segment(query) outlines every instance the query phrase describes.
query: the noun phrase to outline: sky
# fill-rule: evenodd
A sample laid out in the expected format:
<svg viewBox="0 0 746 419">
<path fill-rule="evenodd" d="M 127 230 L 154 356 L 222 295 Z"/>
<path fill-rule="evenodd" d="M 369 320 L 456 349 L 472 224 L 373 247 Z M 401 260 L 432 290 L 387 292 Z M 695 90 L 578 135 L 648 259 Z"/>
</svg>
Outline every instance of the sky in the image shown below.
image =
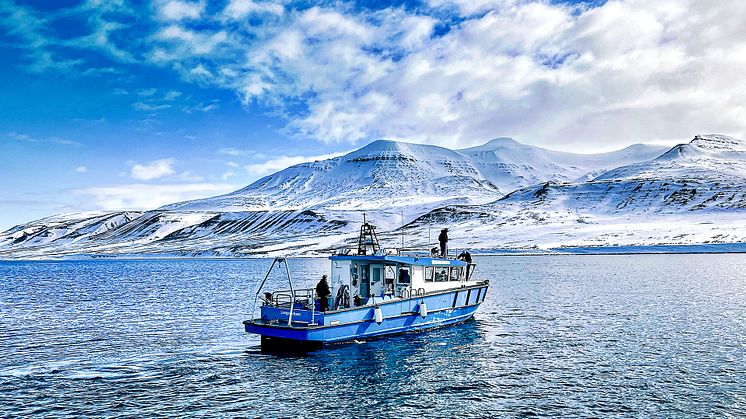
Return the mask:
<svg viewBox="0 0 746 419">
<path fill-rule="evenodd" d="M 699 133 L 720 133 L 746 139 L 746 2 L 739 0 L 665 0 L 579 1 L 483 0 L 363 1 L 158 0 L 0 1 L 0 231 L 34 219 L 65 212 L 155 208 L 168 203 L 230 192 L 291 164 L 339 155 L 381 138 L 461 148 L 477 145 L 496 137 L 511 137 L 526 144 L 583 153 L 616 150 L 634 143 L 681 144 Z"/>
</svg>

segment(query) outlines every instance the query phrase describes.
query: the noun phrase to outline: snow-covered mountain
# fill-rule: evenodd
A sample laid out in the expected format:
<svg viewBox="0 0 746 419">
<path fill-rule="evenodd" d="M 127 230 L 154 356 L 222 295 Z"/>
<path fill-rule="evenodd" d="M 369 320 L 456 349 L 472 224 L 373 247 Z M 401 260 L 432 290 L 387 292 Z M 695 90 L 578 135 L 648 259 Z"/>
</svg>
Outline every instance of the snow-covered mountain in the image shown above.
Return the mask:
<svg viewBox="0 0 746 419">
<path fill-rule="evenodd" d="M 675 146 L 657 158 L 620 167 L 605 172 L 588 181 L 574 182 L 546 182 L 519 189 L 488 205 L 450 206 L 434 210 L 409 225 L 411 229 L 422 229 L 431 224 L 448 224 L 467 233 L 463 236 L 488 238 L 479 242 L 484 247 L 531 247 L 552 248 L 564 246 L 591 246 L 612 244 L 630 246 L 648 245 L 746 242 L 746 226 L 743 222 L 746 211 L 746 142 L 721 135 L 696 136 L 691 142 Z M 474 243 L 462 243 L 465 247 Z"/>
<path fill-rule="evenodd" d="M 508 138 L 498 138 L 480 146 L 459 150 L 463 154 L 467 155 L 485 177 L 504 191 L 512 191 L 519 188 L 547 181 L 560 182 L 570 182 L 578 180 L 588 180 L 606 170 L 655 158 L 668 149 L 669 147 L 638 144 L 613 152 L 597 154 L 578 154 L 549 150 L 522 144 Z"/>
<path fill-rule="evenodd" d="M 710 135 L 696 137 L 689 143 L 675 146 L 657 158 L 624 166 L 604 172 L 588 182 L 564 183 L 547 183 L 518 190 L 500 199 L 500 205 L 517 202 L 521 204 L 527 201 L 544 205 L 555 204 L 561 201 L 563 207 L 577 211 L 590 211 L 607 213 L 634 212 L 674 213 L 699 210 L 729 210 L 746 208 L 746 142 L 729 137 Z"/>
<path fill-rule="evenodd" d="M 588 155 L 558 152 L 525 145 L 501 137 L 478 147 L 460 150 L 390 141 L 377 141 L 346 155 L 332 159 L 296 165 L 273 174 L 233 193 L 211 198 L 172 204 L 153 211 L 82 213 L 50 217 L 13 228 L 0 235 L 0 258 L 54 257 L 75 254 L 116 255 L 203 255 L 220 256 L 326 251 L 353 237 L 364 212 L 378 225 L 384 239 L 398 235 L 396 229 L 406 221 L 405 231 L 427 237 L 426 228 L 448 225 L 454 232 L 455 244 L 471 247 L 542 247 L 627 243 L 647 234 L 645 242 L 676 242 L 676 238 L 660 229 L 675 218 L 687 226 L 708 213 L 707 222 L 740 217 L 744 202 L 745 143 L 725 136 L 698 136 L 691 142 L 673 148 L 637 145 L 611 153 Z M 696 238 L 703 242 L 714 227 L 702 227 Z M 634 232 L 629 226 L 647 224 L 651 233 Z M 727 240 L 738 240 L 741 229 L 730 230 Z M 696 240 L 691 234 L 680 242 Z"/>
<path fill-rule="evenodd" d="M 637 144 L 615 152 L 599 154 L 579 154 L 560 152 L 522 144 L 508 138 L 499 138 L 477 147 L 454 151 L 436 146 L 379 140 L 346 155 L 331 159 L 295 165 L 263 178 L 244 188 L 225 195 L 163 206 L 162 210 L 242 211 L 318 209 L 341 210 L 371 210 L 411 206 L 440 206 L 451 203 L 464 204 L 489 202 L 517 188 L 545 181 L 570 181 L 623 165 L 652 159 L 664 152 L 668 147 Z"/>
<path fill-rule="evenodd" d="M 168 210 L 202 210 L 225 211 L 266 210 L 294 210 L 318 208 L 333 210 L 369 210 L 391 208 L 431 202 L 436 203 L 454 202 L 467 203 L 487 202 L 503 195 L 496 186 L 486 179 L 467 156 L 459 152 L 435 146 L 379 140 L 346 155 L 326 160 L 295 165 L 263 178 L 244 188 L 222 196 L 168 205 L 161 209 Z"/>
</svg>

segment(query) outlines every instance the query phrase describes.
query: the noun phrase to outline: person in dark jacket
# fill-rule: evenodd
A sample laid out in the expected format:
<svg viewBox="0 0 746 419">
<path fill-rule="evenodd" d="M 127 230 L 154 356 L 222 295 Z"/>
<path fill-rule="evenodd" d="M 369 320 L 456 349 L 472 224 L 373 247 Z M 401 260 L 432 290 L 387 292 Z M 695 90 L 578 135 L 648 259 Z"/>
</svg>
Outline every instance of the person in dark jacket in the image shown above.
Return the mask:
<svg viewBox="0 0 746 419">
<path fill-rule="evenodd" d="M 470 264 L 472 263 L 472 258 L 470 252 L 466 251 L 461 252 L 457 258 L 457 259 L 462 260 Z"/>
<path fill-rule="evenodd" d="M 467 263 L 466 270 L 466 279 L 469 280 L 470 276 L 470 270 L 472 266 L 472 258 L 470 252 L 467 251 L 463 251 L 458 257 L 459 260 L 463 260 Z"/>
<path fill-rule="evenodd" d="M 328 300 L 331 295 L 330 289 L 327 280 L 327 276 L 323 275 L 316 287 L 316 293 L 320 301 L 320 311 L 324 312 L 328 310 Z"/>
<path fill-rule="evenodd" d="M 447 257 L 447 247 L 448 237 L 447 233 L 448 229 L 444 228 L 445 229 L 442 229 L 438 238 L 440 245 L 441 256 L 443 257 Z"/>
</svg>

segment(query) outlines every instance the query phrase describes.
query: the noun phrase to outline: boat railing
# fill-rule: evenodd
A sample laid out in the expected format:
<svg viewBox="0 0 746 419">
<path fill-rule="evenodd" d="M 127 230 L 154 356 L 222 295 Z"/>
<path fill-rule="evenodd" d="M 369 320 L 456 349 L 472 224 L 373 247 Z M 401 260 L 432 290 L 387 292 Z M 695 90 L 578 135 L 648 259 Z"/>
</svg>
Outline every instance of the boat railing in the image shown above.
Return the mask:
<svg viewBox="0 0 746 419">
<path fill-rule="evenodd" d="M 476 268 L 477 264 L 472 262 L 469 262 L 467 265 L 467 270 L 466 279 L 467 281 L 471 280 L 471 278 Z"/>
<path fill-rule="evenodd" d="M 289 267 L 285 257 L 276 257 L 265 275 L 258 288 L 254 297 L 254 303 L 252 309 L 252 313 L 256 313 L 256 306 L 260 293 L 270 274 L 275 266 L 284 265 L 286 275 L 290 289 L 287 291 L 279 291 L 271 294 L 271 298 L 269 298 L 269 304 L 273 303 L 278 306 L 285 303 L 289 307 L 288 326 L 291 326 L 296 303 L 301 302 L 310 306 L 311 312 L 311 322 L 313 323 L 315 319 L 315 314 L 314 293 L 313 289 L 306 289 L 296 290 L 294 289 Z"/>
<path fill-rule="evenodd" d="M 302 304 L 308 307 L 314 307 L 315 290 L 312 287 L 307 289 L 291 290 L 283 290 L 272 292 L 271 304 L 278 307 L 290 307 L 291 302 L 298 304 Z"/>
<path fill-rule="evenodd" d="M 282 290 L 273 292 L 271 298 L 267 303 L 275 307 L 289 309 L 288 325 L 292 325 L 293 313 L 296 310 L 311 310 L 311 324 L 315 324 L 316 311 L 315 302 L 315 289 L 311 288 L 306 289 L 292 290 Z"/>
</svg>

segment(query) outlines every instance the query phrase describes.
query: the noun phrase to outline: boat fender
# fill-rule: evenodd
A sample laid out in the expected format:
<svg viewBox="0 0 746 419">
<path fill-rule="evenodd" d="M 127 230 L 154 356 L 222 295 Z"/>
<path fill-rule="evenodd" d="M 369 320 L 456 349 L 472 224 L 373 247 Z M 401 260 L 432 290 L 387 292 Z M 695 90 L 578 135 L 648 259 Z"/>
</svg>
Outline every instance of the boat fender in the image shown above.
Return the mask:
<svg viewBox="0 0 746 419">
<path fill-rule="evenodd" d="M 427 315 L 427 307 L 425 302 L 423 300 L 419 305 L 419 315 L 423 318 L 425 318 Z"/>
<path fill-rule="evenodd" d="M 381 324 L 383 320 L 383 318 L 382 311 L 380 307 L 376 306 L 374 310 L 374 312 L 375 320 L 377 324 Z"/>
</svg>

